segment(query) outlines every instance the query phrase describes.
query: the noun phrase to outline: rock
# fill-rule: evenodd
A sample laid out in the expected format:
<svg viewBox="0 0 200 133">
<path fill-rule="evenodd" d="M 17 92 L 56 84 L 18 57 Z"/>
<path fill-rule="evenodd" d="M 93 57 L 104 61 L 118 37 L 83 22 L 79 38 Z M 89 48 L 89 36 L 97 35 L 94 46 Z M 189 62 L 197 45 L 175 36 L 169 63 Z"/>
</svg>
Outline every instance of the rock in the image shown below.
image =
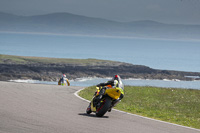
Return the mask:
<svg viewBox="0 0 200 133">
<path fill-rule="evenodd" d="M 119 74 L 123 79 L 130 78 L 151 79 L 168 79 L 173 80 L 171 79 L 188 80 L 193 80 L 195 79 L 186 77 L 187 76 L 195 76 L 200 77 L 200 73 L 196 72 L 183 72 L 179 71 L 159 70 L 153 69 L 145 66 L 137 65 L 133 65 L 125 63 L 121 63 L 120 65 L 111 65 L 105 66 L 107 65 L 100 66 L 99 64 L 95 66 L 94 64 L 92 65 L 86 66 L 63 64 L 47 64 L 37 63 L 33 64 L 1 64 L 0 67 L 0 80 L 6 81 L 4 80 L 19 79 L 30 79 L 48 81 L 58 81 L 58 80 L 63 73 L 65 73 L 69 79 L 74 79 L 84 77 L 111 77 L 116 74 Z M 198 78 L 194 80 L 199 80 L 200 80 L 200 78 Z"/>
</svg>

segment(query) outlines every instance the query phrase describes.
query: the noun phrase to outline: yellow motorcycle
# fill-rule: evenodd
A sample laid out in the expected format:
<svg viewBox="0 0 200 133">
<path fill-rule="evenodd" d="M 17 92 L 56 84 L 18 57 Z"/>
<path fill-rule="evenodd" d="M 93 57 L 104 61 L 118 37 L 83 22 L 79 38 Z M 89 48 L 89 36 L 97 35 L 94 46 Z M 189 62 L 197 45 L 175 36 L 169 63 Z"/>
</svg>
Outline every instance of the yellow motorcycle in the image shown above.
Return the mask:
<svg viewBox="0 0 200 133">
<path fill-rule="evenodd" d="M 92 99 L 89 105 L 86 110 L 86 113 L 89 114 L 93 112 L 96 113 L 97 118 L 98 117 L 101 117 L 114 106 L 115 100 L 116 100 L 120 97 L 121 93 L 120 89 L 114 88 L 108 87 L 110 86 L 107 86 L 103 87 L 96 87 L 97 90 L 96 91 L 93 98 Z"/>
</svg>

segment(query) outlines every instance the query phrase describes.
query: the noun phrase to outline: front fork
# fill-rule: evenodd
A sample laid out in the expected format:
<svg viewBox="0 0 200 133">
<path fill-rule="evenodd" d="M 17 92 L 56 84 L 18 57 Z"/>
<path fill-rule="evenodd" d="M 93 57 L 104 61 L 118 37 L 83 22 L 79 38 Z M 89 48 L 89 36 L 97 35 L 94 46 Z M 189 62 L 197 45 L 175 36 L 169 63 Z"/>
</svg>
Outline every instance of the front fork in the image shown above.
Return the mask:
<svg viewBox="0 0 200 133">
<path fill-rule="evenodd" d="M 104 87 L 99 91 L 97 90 L 94 95 L 95 97 L 93 99 L 93 103 L 95 107 L 97 103 L 99 103 L 105 93 L 106 88 Z"/>
<path fill-rule="evenodd" d="M 93 98 L 88 107 L 89 109 L 90 107 L 93 112 L 97 111 L 96 110 L 96 106 L 98 106 L 98 102 L 100 104 L 101 103 L 100 100 L 102 100 L 103 96 L 105 93 L 106 87 L 102 87 L 101 89 L 97 89 L 97 90 L 94 94 Z"/>
</svg>

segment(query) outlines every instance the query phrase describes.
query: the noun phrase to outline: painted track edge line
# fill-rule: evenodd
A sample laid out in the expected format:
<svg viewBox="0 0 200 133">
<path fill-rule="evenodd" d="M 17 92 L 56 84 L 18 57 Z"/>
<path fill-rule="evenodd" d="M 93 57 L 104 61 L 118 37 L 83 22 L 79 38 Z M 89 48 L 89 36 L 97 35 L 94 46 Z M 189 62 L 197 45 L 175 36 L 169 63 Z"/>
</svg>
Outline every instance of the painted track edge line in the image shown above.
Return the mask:
<svg viewBox="0 0 200 133">
<path fill-rule="evenodd" d="M 81 90 L 86 89 L 84 88 L 82 89 L 81 89 L 75 92 L 74 95 L 79 98 L 85 101 L 90 102 L 90 101 L 83 98 L 78 95 L 78 94 Z"/>
<path fill-rule="evenodd" d="M 181 125 L 168 122 L 166 122 L 164 121 L 151 118 L 142 116 L 135 114 L 130 113 L 123 111 L 118 110 L 116 109 L 112 109 L 118 112 L 120 112 L 126 114 L 131 115 L 142 118 L 151 120 L 159 122 L 168 124 L 172 125 L 186 128 L 198 131 L 200 131 L 200 129 L 198 129 L 194 128 Z M 78 95 L 78 94 L 81 90 L 86 89 L 84 88 L 82 89 L 81 89 L 75 92 L 74 95 L 82 100 L 89 102 L 90 102 L 90 101 L 83 98 Z"/>
</svg>

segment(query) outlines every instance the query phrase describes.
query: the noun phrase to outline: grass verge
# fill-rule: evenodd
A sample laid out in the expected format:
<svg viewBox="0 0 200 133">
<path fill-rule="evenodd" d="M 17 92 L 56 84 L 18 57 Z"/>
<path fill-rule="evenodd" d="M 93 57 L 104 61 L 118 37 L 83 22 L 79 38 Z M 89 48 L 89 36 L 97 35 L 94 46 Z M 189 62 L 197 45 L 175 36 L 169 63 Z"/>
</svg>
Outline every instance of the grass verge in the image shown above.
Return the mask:
<svg viewBox="0 0 200 133">
<path fill-rule="evenodd" d="M 78 59 L 62 58 L 57 58 L 41 57 L 35 57 L 23 56 L 7 55 L 0 54 L 0 64 L 8 64 L 12 63 L 17 64 L 32 64 L 36 63 L 43 64 L 53 64 L 51 63 L 58 64 L 67 64 L 82 65 L 86 65 L 84 66 L 91 65 L 103 65 L 101 64 L 108 65 L 117 65 L 122 64 L 121 62 L 105 60 L 91 59 Z"/>
<path fill-rule="evenodd" d="M 184 89 L 167 88 L 149 87 L 126 86 L 125 89 L 125 96 L 122 100 L 115 108 L 119 110 L 125 111 L 131 113 L 140 115 L 168 122 L 195 128 L 200 129 L 200 90 Z M 93 95 L 95 91 L 95 87 L 93 86 L 85 89 L 79 92 L 79 95 L 84 98 L 88 100 L 91 100 Z"/>
</svg>

